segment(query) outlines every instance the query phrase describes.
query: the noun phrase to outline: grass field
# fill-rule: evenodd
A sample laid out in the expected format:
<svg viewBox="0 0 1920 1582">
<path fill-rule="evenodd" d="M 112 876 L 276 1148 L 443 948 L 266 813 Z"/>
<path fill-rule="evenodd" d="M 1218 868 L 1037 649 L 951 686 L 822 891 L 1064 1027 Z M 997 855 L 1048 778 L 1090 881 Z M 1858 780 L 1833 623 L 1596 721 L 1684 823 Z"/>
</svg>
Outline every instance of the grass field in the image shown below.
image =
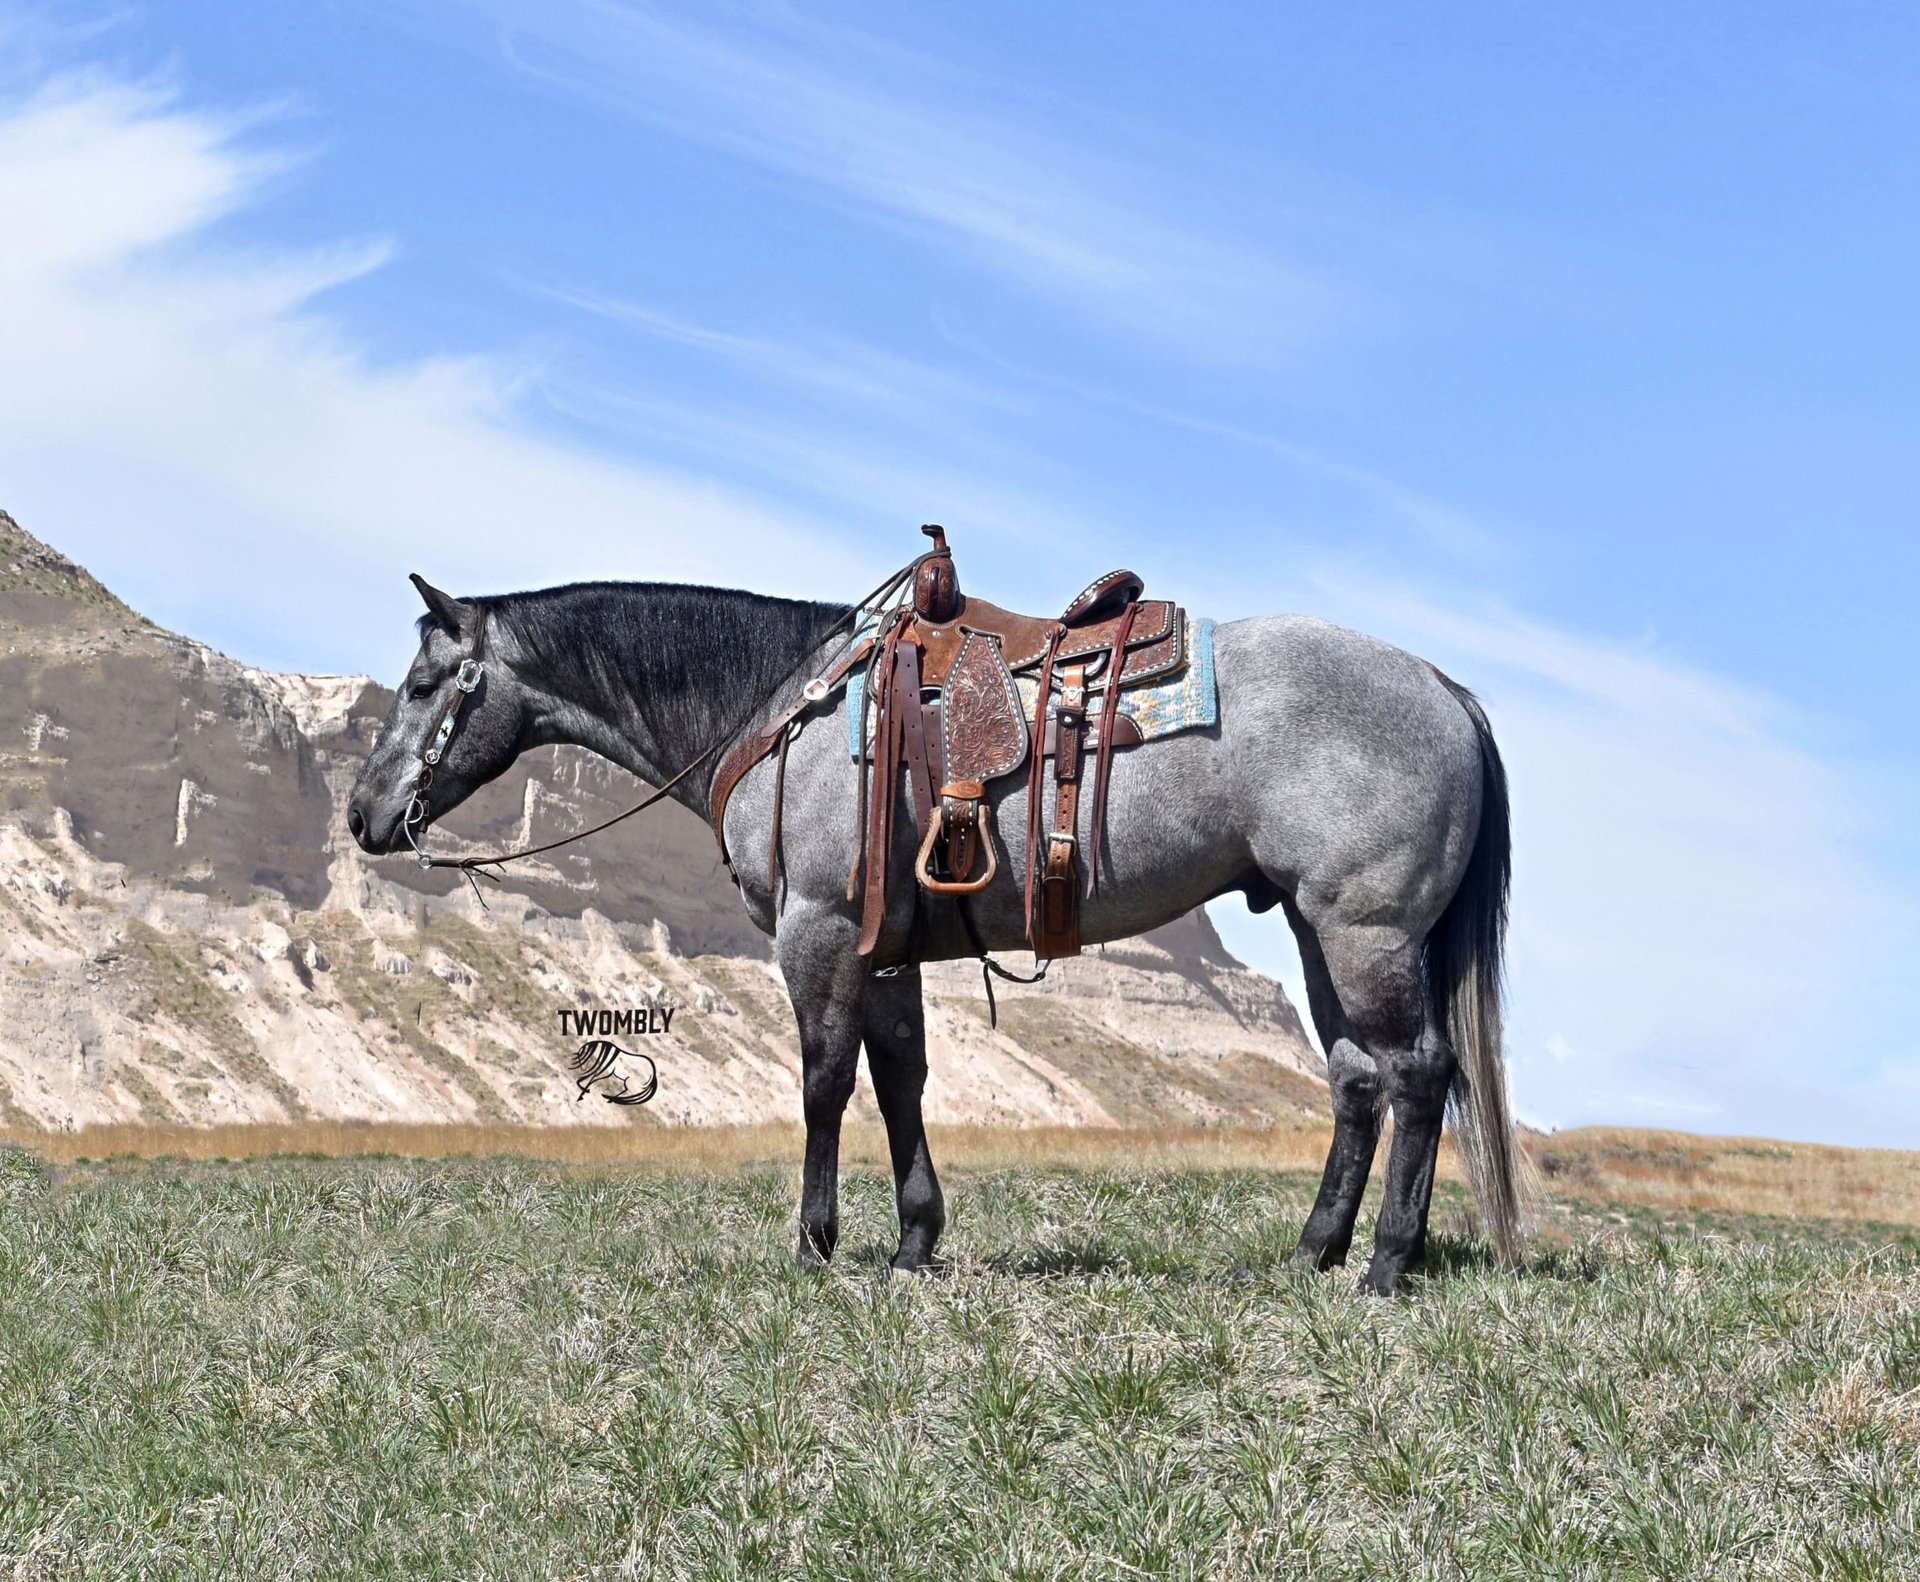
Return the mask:
<svg viewBox="0 0 1920 1582">
<path fill-rule="evenodd" d="M 1557 1196 L 1525 1270 L 1493 1271 L 1469 1237 L 1458 1188 L 1443 1187 L 1431 1272 L 1393 1304 L 1355 1297 L 1350 1279 L 1283 1272 L 1313 1184 L 1298 1170 L 1167 1168 L 1109 1158 L 1064 1168 L 986 1158 L 950 1172 L 949 1271 L 929 1280 L 890 1277 L 890 1185 L 864 1166 L 845 1181 L 842 1257 L 824 1276 L 791 1270 L 793 1154 L 777 1134 L 764 1161 L 684 1158 L 676 1169 L 458 1157 L 58 1162 L 0 1147 L 0 1576 L 99 1578 L 1027 1577 L 1920 1577 L 1920 1237 L 1911 1229 L 1618 1208 Z M 1594 1183 L 1569 1164 L 1548 1179 L 1585 1190 Z"/>
</svg>

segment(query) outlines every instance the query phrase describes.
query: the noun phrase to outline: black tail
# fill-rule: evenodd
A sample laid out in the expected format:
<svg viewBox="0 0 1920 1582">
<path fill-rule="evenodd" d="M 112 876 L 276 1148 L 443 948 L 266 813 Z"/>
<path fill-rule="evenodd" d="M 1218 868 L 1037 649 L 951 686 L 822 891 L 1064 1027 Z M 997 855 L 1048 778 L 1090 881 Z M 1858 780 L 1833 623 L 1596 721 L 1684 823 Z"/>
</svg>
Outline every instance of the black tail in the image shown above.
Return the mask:
<svg viewBox="0 0 1920 1582">
<path fill-rule="evenodd" d="M 1425 967 L 1428 992 L 1458 1061 L 1448 1104 L 1458 1152 L 1498 1256 L 1510 1266 L 1518 1260 L 1523 1231 L 1521 1166 L 1513 1140 L 1502 1048 L 1503 963 L 1511 870 L 1510 810 L 1506 772 L 1484 710 L 1471 692 L 1442 674 L 1440 679 L 1471 718 L 1478 739 L 1482 769 L 1482 804 L 1475 846 L 1458 889 L 1426 941 Z"/>
</svg>

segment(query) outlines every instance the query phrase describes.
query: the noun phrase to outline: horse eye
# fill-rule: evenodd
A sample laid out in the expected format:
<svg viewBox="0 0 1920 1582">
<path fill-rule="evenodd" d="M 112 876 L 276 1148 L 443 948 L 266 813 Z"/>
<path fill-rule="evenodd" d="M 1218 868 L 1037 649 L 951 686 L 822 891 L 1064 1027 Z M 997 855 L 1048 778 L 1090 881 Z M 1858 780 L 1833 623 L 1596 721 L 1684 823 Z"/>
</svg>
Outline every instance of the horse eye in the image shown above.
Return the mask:
<svg viewBox="0 0 1920 1582">
<path fill-rule="evenodd" d="M 422 700 L 432 696 L 437 689 L 433 683 L 429 682 L 416 683 L 409 691 L 409 697 L 414 700 Z"/>
</svg>

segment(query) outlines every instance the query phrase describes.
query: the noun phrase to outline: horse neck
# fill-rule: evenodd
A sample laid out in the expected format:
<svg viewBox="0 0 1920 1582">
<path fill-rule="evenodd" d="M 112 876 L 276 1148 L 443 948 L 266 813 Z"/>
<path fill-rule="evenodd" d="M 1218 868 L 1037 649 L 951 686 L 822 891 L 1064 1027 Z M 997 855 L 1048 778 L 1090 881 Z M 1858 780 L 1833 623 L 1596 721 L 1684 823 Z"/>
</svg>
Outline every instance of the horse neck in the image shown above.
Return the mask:
<svg viewBox="0 0 1920 1582">
<path fill-rule="evenodd" d="M 801 685 L 803 668 L 839 612 L 834 606 L 676 584 L 595 584 L 513 597 L 498 609 L 514 641 L 513 664 L 522 681 L 547 700 L 530 745 L 562 743 L 586 747 L 654 785 L 663 785 L 703 753 L 711 753 L 670 794 L 703 815 L 714 768 L 729 743 Z"/>
</svg>

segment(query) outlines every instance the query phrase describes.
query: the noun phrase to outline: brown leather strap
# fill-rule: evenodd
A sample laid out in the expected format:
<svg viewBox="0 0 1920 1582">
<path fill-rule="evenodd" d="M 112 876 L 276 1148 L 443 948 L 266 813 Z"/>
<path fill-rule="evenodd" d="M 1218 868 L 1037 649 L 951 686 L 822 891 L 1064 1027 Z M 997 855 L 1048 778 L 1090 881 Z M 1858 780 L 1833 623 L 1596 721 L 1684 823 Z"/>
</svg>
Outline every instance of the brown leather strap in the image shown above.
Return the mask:
<svg viewBox="0 0 1920 1582">
<path fill-rule="evenodd" d="M 1054 712 L 1057 734 L 1054 762 L 1055 803 L 1039 881 L 1039 905 L 1031 921 L 1031 944 L 1037 956 L 1049 959 L 1078 954 L 1079 885 L 1075 873 L 1079 793 L 1082 781 L 1081 745 L 1085 730 L 1086 668 L 1077 664 L 1063 669 L 1060 701 Z"/>
<path fill-rule="evenodd" d="M 427 866 L 460 869 L 467 873 L 483 872 L 493 866 L 519 860 L 572 844 L 608 829 L 648 809 L 664 799 L 684 780 L 711 758 L 713 749 L 709 748 L 643 799 L 620 813 L 586 829 L 554 840 L 501 853 L 457 858 L 432 858 L 427 860 Z M 486 877 L 497 880 L 498 876 L 485 872 Z"/>
<path fill-rule="evenodd" d="M 777 897 L 782 836 L 785 780 L 793 731 L 790 724 L 781 731 L 777 753 L 767 875 L 767 885 L 770 895 Z"/>
<path fill-rule="evenodd" d="M 1029 943 L 1035 936 L 1035 909 L 1041 863 L 1040 840 L 1043 824 L 1042 799 L 1044 784 L 1043 772 L 1046 725 L 1051 707 L 1051 690 L 1055 656 L 1067 628 L 1056 623 L 1042 654 L 1029 758 L 1025 852 L 1026 860 L 1023 901 Z"/>
<path fill-rule="evenodd" d="M 1040 897 L 1031 945 L 1037 957 L 1048 960 L 1076 955 L 1080 950 L 1078 923 L 1079 884 L 1074 870 L 1075 844 L 1070 831 L 1055 831 L 1048 840 L 1039 890 Z M 1059 783 L 1056 793 L 1056 821 L 1070 825 L 1077 817 L 1079 781 Z"/>
<path fill-rule="evenodd" d="M 880 700 L 865 837 L 864 890 L 861 931 L 857 948 L 860 955 L 871 956 L 877 948 L 885 918 L 893 821 L 904 751 L 906 722 L 903 713 L 917 714 L 917 696 L 912 710 L 904 711 L 896 705 L 900 656 L 903 643 L 910 643 L 908 618 L 889 629 L 880 660 L 870 678 Z"/>
<path fill-rule="evenodd" d="M 788 720 L 781 720 L 776 724 L 751 732 L 733 745 L 716 769 L 709 789 L 709 819 L 715 835 L 721 861 L 731 872 L 731 858 L 724 836 L 724 815 L 732 792 L 748 771 L 772 751 Z"/>
<path fill-rule="evenodd" d="M 901 640 L 896 657 L 892 704 L 902 723 L 903 753 L 914 803 L 916 829 L 924 835 L 933 818 L 936 778 L 929 756 L 921 698 L 920 667 L 920 644 L 916 634 L 910 631 Z"/>
<path fill-rule="evenodd" d="M 1118 621 L 1104 674 L 1102 722 L 1097 751 L 1089 834 L 1089 849 L 1085 860 L 1087 893 L 1091 896 L 1097 891 L 1105 811 L 1121 683 L 1127 644 L 1139 609 L 1136 603 L 1128 602 Z"/>
<path fill-rule="evenodd" d="M 877 632 L 867 665 L 861 697 L 860 717 L 855 723 L 856 761 L 856 798 L 853 846 L 844 898 L 850 903 L 858 896 L 866 856 L 867 822 L 869 814 L 868 719 L 876 707 L 876 683 L 881 673 L 881 663 L 888 650 L 892 629 L 910 617 L 898 610 L 886 630 Z"/>
</svg>

